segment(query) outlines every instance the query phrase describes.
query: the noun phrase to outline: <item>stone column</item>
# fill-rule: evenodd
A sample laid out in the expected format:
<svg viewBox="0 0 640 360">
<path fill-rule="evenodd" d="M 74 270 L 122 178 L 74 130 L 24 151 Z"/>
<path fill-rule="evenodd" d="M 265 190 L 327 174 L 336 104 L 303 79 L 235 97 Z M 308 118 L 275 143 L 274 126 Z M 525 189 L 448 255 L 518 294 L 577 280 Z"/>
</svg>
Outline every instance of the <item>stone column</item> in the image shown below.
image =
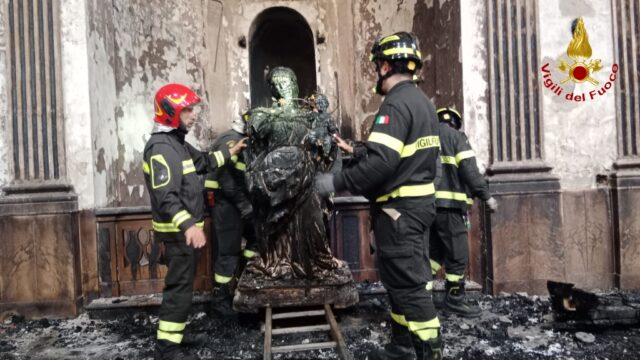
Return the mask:
<svg viewBox="0 0 640 360">
<path fill-rule="evenodd" d="M 490 176 L 491 191 L 500 204 L 499 212 L 484 217 L 487 253 L 485 289 L 493 292 L 512 291 L 545 292 L 546 278 L 554 278 L 561 274 L 559 254 L 554 251 L 554 243 L 560 224 L 560 189 L 559 180 L 550 174 L 551 167 L 544 162 L 543 129 L 540 94 L 537 1 L 523 0 L 488 0 L 486 4 L 486 18 L 488 70 L 489 119 L 491 140 L 487 172 Z"/>
<path fill-rule="evenodd" d="M 640 205 L 640 77 L 638 72 L 640 63 L 640 31 L 638 25 L 639 19 L 638 14 L 640 6 L 635 0 L 612 0 L 614 28 L 615 55 L 620 69 L 616 83 L 617 132 L 618 156 L 611 179 L 613 206 L 614 239 L 616 271 L 616 284 L 622 289 L 640 289 L 640 263 L 637 259 L 640 252 L 640 218 L 637 213 Z"/>
<path fill-rule="evenodd" d="M 64 120 L 62 109 L 60 31 L 60 2 L 56 0 L 9 0 L 3 3 L 2 22 L 9 35 L 3 51 L 7 59 L 6 65 L 8 109 L 6 123 L 7 130 L 2 134 L 10 145 L 10 165 L 0 201 L 0 231 L 3 235 L 0 241 L 0 318 L 10 313 L 21 313 L 28 316 L 72 316 L 76 314 L 81 298 L 78 235 L 78 199 L 67 179 L 65 152 Z"/>
</svg>

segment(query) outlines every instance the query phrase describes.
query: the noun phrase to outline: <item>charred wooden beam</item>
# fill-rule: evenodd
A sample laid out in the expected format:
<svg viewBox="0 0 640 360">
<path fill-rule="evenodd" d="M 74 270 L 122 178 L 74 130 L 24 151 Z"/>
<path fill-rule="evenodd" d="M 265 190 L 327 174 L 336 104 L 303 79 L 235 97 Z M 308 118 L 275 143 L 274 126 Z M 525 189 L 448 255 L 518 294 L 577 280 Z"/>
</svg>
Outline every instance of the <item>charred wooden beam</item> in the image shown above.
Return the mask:
<svg viewBox="0 0 640 360">
<path fill-rule="evenodd" d="M 547 286 L 550 295 L 552 308 L 555 316 L 555 327 L 586 327 L 591 326 L 602 327 L 618 325 L 640 325 L 640 298 L 633 298 L 622 293 L 597 295 L 587 291 L 574 288 L 574 284 L 548 281 Z"/>
</svg>

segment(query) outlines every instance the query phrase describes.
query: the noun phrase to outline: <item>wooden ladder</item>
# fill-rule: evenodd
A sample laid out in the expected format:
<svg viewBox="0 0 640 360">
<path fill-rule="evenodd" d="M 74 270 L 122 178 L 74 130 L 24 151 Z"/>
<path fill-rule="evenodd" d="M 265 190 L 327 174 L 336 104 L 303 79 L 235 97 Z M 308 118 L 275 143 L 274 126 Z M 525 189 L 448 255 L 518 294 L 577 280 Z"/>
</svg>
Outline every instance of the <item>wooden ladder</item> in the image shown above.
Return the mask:
<svg viewBox="0 0 640 360">
<path fill-rule="evenodd" d="M 273 314 L 271 306 L 267 306 L 265 318 L 264 333 L 264 347 L 263 360 L 271 360 L 274 353 L 282 353 L 313 350 L 327 348 L 335 348 L 339 358 L 342 360 L 354 360 L 348 350 L 329 304 L 325 304 L 323 309 L 317 310 L 286 312 Z M 277 346 L 272 346 L 272 335 L 296 334 L 328 330 L 333 341 L 325 342 Z M 286 327 L 273 329 L 272 324 L 272 320 L 287 319 L 321 316 L 324 314 L 327 324 L 304 326 Z"/>
</svg>

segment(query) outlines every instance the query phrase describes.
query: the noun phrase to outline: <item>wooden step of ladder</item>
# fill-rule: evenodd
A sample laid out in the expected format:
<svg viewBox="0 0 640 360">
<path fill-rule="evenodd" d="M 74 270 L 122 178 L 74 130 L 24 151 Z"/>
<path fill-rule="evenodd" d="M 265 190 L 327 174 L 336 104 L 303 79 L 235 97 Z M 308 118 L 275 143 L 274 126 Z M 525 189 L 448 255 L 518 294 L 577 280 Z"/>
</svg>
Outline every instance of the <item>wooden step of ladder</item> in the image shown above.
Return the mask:
<svg viewBox="0 0 640 360">
<path fill-rule="evenodd" d="M 265 314 L 265 324 L 263 328 L 264 334 L 264 347 L 263 360 L 271 360 L 274 353 L 283 353 L 299 351 L 305 351 L 328 348 L 334 348 L 341 360 L 354 360 L 349 352 L 343 338 L 330 306 L 326 303 L 323 308 L 324 309 L 303 311 L 288 312 L 273 314 L 271 306 L 267 306 Z M 272 346 L 272 335 L 298 334 L 318 331 L 328 331 L 333 341 L 314 343 L 279 346 Z M 327 324 L 289 327 L 278 328 L 274 329 L 272 321 L 282 319 L 289 319 L 321 316 L 324 315 Z"/>
</svg>

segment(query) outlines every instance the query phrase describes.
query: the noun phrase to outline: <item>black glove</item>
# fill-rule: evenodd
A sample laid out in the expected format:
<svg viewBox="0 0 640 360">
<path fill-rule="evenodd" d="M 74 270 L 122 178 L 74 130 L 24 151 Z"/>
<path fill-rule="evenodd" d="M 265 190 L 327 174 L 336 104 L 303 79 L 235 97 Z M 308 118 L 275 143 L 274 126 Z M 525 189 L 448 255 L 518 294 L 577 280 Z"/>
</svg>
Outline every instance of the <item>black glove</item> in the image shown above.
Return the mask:
<svg viewBox="0 0 640 360">
<path fill-rule="evenodd" d="M 238 208 L 240 212 L 242 220 L 246 220 L 250 219 L 253 215 L 253 209 L 251 203 L 247 202 L 243 202 L 239 204 Z"/>
<path fill-rule="evenodd" d="M 334 177 L 333 174 L 327 173 L 321 173 L 316 176 L 315 181 L 315 189 L 318 194 L 325 197 L 334 192 L 335 192 L 335 188 L 333 182 Z"/>
</svg>

